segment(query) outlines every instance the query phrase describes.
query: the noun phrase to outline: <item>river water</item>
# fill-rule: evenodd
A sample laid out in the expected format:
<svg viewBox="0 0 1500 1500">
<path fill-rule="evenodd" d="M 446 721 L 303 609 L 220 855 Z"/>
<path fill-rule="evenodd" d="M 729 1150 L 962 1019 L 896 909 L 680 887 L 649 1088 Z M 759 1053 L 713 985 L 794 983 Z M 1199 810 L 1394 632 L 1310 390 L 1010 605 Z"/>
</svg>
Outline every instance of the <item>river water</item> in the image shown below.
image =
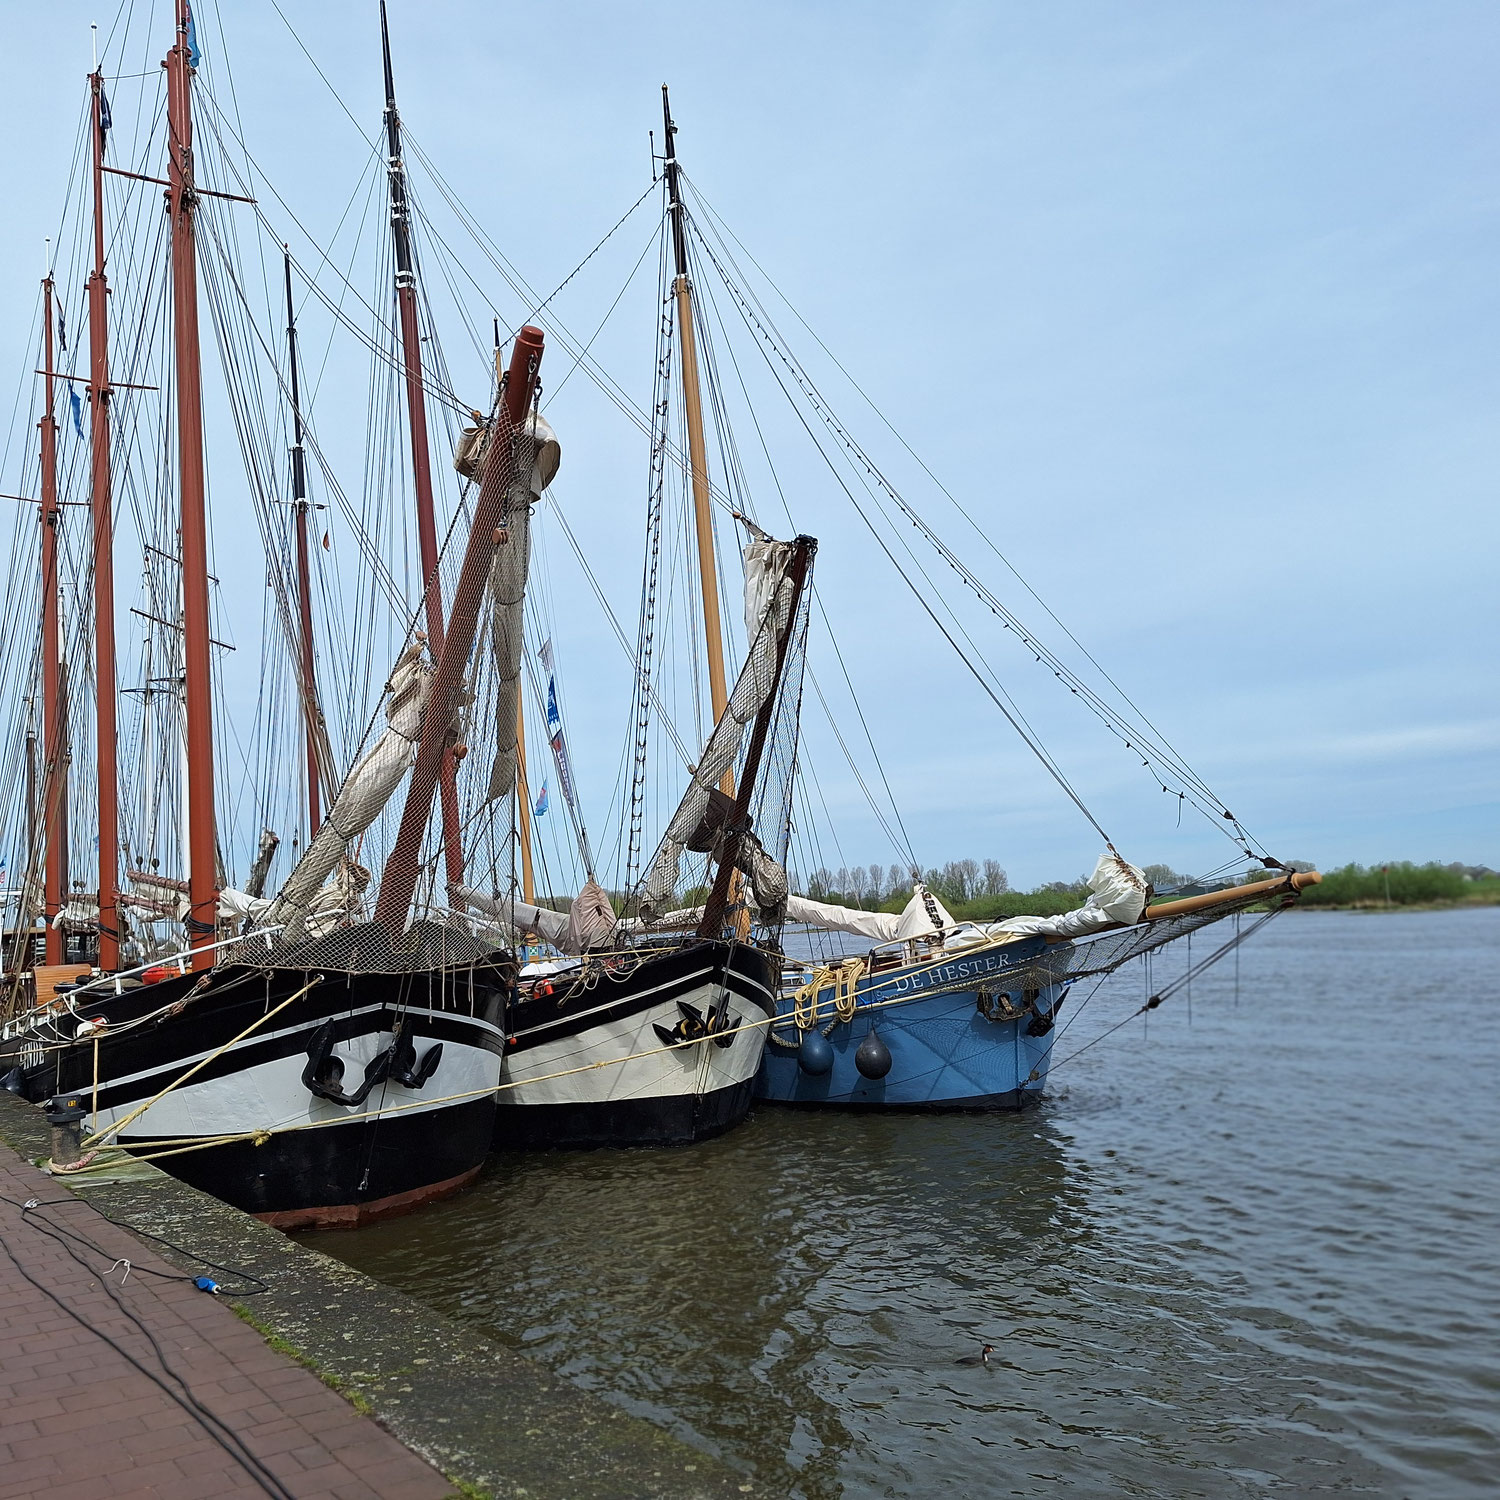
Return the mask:
<svg viewBox="0 0 1500 1500">
<path fill-rule="evenodd" d="M 1071 995 L 1046 1101 L 1022 1116 L 880 1117 L 759 1110 L 730 1136 L 694 1149 L 497 1157 L 474 1191 L 420 1215 L 312 1242 L 755 1475 L 757 1493 L 803 1497 L 1068 1495 L 1231 1496 L 1263 1494 L 1494 1497 L 1500 1490 L 1500 919 L 1500 908 L 1427 913 L 1286 913 L 1192 987 L 1069 1061 L 1070 1054 L 1141 1005 L 1143 966 Z M 1000 1346 L 989 1367 L 955 1364 L 984 1340 Z M 1186 962 L 1176 953 L 1155 960 L 1156 989 Z"/>
</svg>

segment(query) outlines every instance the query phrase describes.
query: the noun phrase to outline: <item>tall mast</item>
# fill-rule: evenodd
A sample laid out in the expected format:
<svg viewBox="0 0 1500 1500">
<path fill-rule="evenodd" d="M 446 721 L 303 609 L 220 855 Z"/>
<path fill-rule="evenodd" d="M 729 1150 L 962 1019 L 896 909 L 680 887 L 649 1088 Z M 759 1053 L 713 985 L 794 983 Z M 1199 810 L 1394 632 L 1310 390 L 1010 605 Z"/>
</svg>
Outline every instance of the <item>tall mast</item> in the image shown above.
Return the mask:
<svg viewBox="0 0 1500 1500">
<path fill-rule="evenodd" d="M 535 892 L 531 830 L 531 806 L 528 781 L 524 717 L 524 671 L 516 682 L 516 744 L 517 772 L 515 792 L 517 799 L 517 830 L 522 866 L 522 899 L 526 904 L 535 905 Z M 495 321 L 495 371 L 498 391 L 504 384 L 498 317 Z"/>
<path fill-rule="evenodd" d="M 671 117 L 667 86 L 662 87 L 665 140 L 665 166 L 675 263 L 674 293 L 680 342 L 691 478 L 712 711 L 715 723 L 722 715 L 728 702 L 718 581 L 715 560 L 711 502 L 693 316 L 692 290 L 688 272 L 684 217 L 675 149 L 675 126 Z M 733 772 L 726 772 L 722 788 L 727 795 L 733 795 Z"/>
<path fill-rule="evenodd" d="M 308 537 L 308 508 L 297 350 L 290 253 L 286 249 L 284 262 L 288 343 L 294 443 L 291 452 L 292 497 L 296 543 L 300 637 L 300 694 L 304 712 L 307 781 L 308 833 L 310 839 L 321 824 L 320 803 L 317 709 Z"/>
<path fill-rule="evenodd" d="M 96 69 L 90 77 L 93 119 L 93 167 L 94 267 L 87 283 L 91 365 L 90 379 L 95 643 L 98 823 L 99 968 L 105 972 L 118 969 L 121 931 L 118 880 L 118 779 L 116 733 L 116 678 L 109 402 L 107 284 L 105 268 L 103 183 L 105 138 L 102 70 Z"/>
<path fill-rule="evenodd" d="M 65 962 L 65 934 L 52 924 L 63 902 L 65 828 L 59 814 L 62 808 L 64 771 L 59 612 L 58 531 L 60 516 L 57 494 L 57 426 L 54 415 L 55 391 L 54 358 L 54 285 L 50 269 L 44 281 L 44 345 L 45 407 L 40 423 L 41 444 L 42 598 L 43 752 L 42 838 L 45 846 L 44 900 L 46 958 L 49 965 Z"/>
<path fill-rule="evenodd" d="M 522 898 L 528 904 L 535 905 L 535 890 L 531 841 L 530 802 L 526 763 L 524 716 L 524 689 L 519 681 L 517 687 L 516 720 L 517 752 L 517 779 L 516 786 L 518 821 L 518 830 L 522 867 Z"/>
<path fill-rule="evenodd" d="M 665 167 L 674 250 L 674 291 L 681 352 L 682 376 L 707 660 L 713 721 L 717 723 L 727 709 L 728 695 L 725 669 L 723 630 L 715 555 L 710 492 L 691 287 L 688 270 L 684 209 L 680 193 L 679 171 L 675 148 L 676 128 L 671 116 L 667 85 L 662 86 L 665 145 Z M 737 900 L 741 888 L 737 870 L 731 872 L 721 893 L 717 875 L 714 889 L 722 917 L 723 904 Z M 719 787 L 726 796 L 735 798 L 735 775 L 732 765 L 724 773 Z M 748 937 L 749 919 L 747 911 L 740 911 L 735 921 L 741 936 Z"/>
<path fill-rule="evenodd" d="M 170 215 L 183 590 L 184 693 L 186 718 L 189 912 L 186 923 L 193 969 L 207 969 L 213 954 L 201 945 L 214 938 L 218 898 L 216 871 L 207 537 L 194 211 L 196 203 L 193 164 L 188 0 L 176 0 L 176 41 L 165 62 L 168 78 L 168 210 Z"/>
<path fill-rule="evenodd" d="M 456 591 L 451 628 L 436 663 L 421 724 L 418 747 L 395 844 L 383 872 L 374 918 L 393 934 L 403 931 L 416 887 L 419 855 L 442 765 L 450 761 L 465 673 L 476 635 L 480 609 L 497 547 L 506 544 L 504 527 L 512 489 L 523 482 L 516 471 L 516 439 L 531 407 L 544 343 L 542 331 L 527 324 L 517 334 L 484 462 L 483 473 Z"/>
<path fill-rule="evenodd" d="M 443 651 L 445 631 L 426 410 L 414 264 L 411 249 L 410 224 L 399 113 L 396 106 L 385 1 L 380 6 L 386 103 L 384 119 L 387 133 L 391 223 L 394 249 L 396 289 L 405 373 L 409 432 L 429 649 L 435 662 Z M 446 878 L 451 901 L 463 879 L 464 865 L 460 833 L 455 768 L 451 755 L 446 755 L 440 769 L 439 790 L 442 815 Z"/>
</svg>

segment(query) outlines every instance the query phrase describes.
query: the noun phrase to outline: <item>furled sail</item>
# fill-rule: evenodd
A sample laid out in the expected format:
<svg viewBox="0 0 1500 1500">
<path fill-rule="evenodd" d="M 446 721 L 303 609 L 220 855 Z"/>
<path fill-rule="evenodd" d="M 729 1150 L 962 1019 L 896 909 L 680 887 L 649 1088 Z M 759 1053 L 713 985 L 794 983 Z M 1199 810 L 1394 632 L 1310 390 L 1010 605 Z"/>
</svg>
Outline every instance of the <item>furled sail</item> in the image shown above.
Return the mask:
<svg viewBox="0 0 1500 1500">
<path fill-rule="evenodd" d="M 745 609 L 749 652 L 722 715 L 715 725 L 684 796 L 665 833 L 642 888 L 640 914 L 646 920 L 670 899 L 678 881 L 681 856 L 689 847 L 708 853 L 716 827 L 723 824 L 724 811 L 713 799 L 724 776 L 738 761 L 745 730 L 775 689 L 778 644 L 788 625 L 796 587 L 787 573 L 796 547 L 759 535 L 745 548 Z"/>
<path fill-rule="evenodd" d="M 905 908 L 898 914 L 874 912 L 815 901 L 796 895 L 788 896 L 786 911 L 788 920 L 828 930 L 846 932 L 881 944 L 919 938 L 940 940 L 960 925 L 926 886 L 918 882 Z"/>
<path fill-rule="evenodd" d="M 574 899 L 568 912 L 560 912 L 500 895 L 489 896 L 470 887 L 460 887 L 456 893 L 459 900 L 473 909 L 496 919 L 518 933 L 535 932 L 565 953 L 576 954 L 607 947 L 614 941 L 617 923 L 613 907 L 606 891 L 591 878 Z"/>
<path fill-rule="evenodd" d="M 345 856 L 350 842 L 367 829 L 390 799 L 412 764 L 431 680 L 429 671 L 422 660 L 424 642 L 416 640 L 401 653 L 387 685 L 389 696 L 385 709 L 388 726 L 349 772 L 319 829 L 266 913 L 268 925 L 282 925 L 284 942 L 303 937 L 310 908 L 322 904 L 319 894 L 325 880 Z"/>
<path fill-rule="evenodd" d="M 533 443 L 533 460 L 525 475 L 513 486 L 507 503 L 506 544 L 497 548 L 488 583 L 493 609 L 491 644 L 497 683 L 496 708 L 497 747 L 487 791 L 487 801 L 508 795 L 515 785 L 517 764 L 516 720 L 523 644 L 524 597 L 529 567 L 531 509 L 558 471 L 561 449 L 555 433 L 540 415 L 532 412 L 520 440 Z"/>
<path fill-rule="evenodd" d="M 1058 938 L 1077 938 L 1114 926 L 1131 924 L 1139 920 L 1145 907 L 1149 884 L 1143 872 L 1113 852 L 1107 850 L 1099 859 L 1088 884 L 1091 894 L 1083 906 L 1054 917 L 1022 916 L 975 926 L 987 937 L 1010 935 L 1040 935 Z"/>
<path fill-rule="evenodd" d="M 303 910 L 300 935 L 313 938 L 320 937 L 358 918 L 363 895 L 370 883 L 370 872 L 346 856 L 340 860 L 334 878 L 314 892 Z M 248 920 L 257 927 L 271 915 L 277 901 L 230 888 L 220 889 L 218 912 L 221 921 Z"/>
</svg>

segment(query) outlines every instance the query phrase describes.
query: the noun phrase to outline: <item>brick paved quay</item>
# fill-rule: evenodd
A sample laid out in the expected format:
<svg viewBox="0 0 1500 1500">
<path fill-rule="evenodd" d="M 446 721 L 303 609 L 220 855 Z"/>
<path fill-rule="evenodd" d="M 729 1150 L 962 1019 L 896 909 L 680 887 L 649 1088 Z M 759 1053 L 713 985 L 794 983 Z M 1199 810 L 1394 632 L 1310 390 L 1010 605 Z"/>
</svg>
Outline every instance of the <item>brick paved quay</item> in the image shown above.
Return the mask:
<svg viewBox="0 0 1500 1500">
<path fill-rule="evenodd" d="M 259 1333 L 152 1250 L 4 1147 L 0 1147 L 0 1497 L 60 1500 L 180 1500 L 290 1493 L 300 1500 L 424 1500 L 456 1493 L 442 1476 L 310 1372 L 267 1345 Z M 202 1419 L 128 1361 L 110 1338 L 180 1395 L 188 1390 L 265 1468 L 258 1479 Z M 80 1265 L 48 1230 L 74 1234 Z M 160 1355 L 121 1305 L 148 1326 L 160 1347 Z M 112 1261 L 129 1259 L 108 1275 L 119 1302 L 100 1284 Z M 46 1205 L 28 1212 L 19 1207 L 32 1198 Z"/>
<path fill-rule="evenodd" d="M 108 1283 L 154 1332 L 169 1362 L 267 1465 L 271 1494 L 379 1498 L 455 1494 L 440 1474 L 462 1481 L 464 1493 L 504 1500 L 741 1500 L 761 1492 L 757 1482 L 678 1438 L 572 1385 L 508 1347 L 144 1164 L 131 1162 L 127 1171 L 57 1180 L 27 1165 L 48 1155 L 48 1130 L 40 1110 L 0 1091 L 0 1499 L 198 1500 L 267 1493 L 198 1422 L 98 1336 L 106 1330 L 148 1368 L 162 1374 L 155 1352 L 100 1283 L 103 1270 L 122 1255 L 134 1264 L 123 1290 L 118 1267 Z M 266 1288 L 241 1302 L 260 1327 L 313 1368 L 289 1361 L 224 1304 L 190 1285 L 148 1276 L 145 1267 L 196 1277 L 206 1268 L 195 1256 L 244 1273 Z M 86 1269 L 41 1230 L 70 1228 L 99 1249 L 73 1244 Z M 83 1327 L 20 1274 L 17 1262 L 90 1322 Z M 212 1270 L 228 1297 L 255 1284 Z M 31 1198 L 64 1203 L 23 1214 L 19 1205 Z M 359 1401 L 371 1422 L 311 1371 Z"/>
</svg>

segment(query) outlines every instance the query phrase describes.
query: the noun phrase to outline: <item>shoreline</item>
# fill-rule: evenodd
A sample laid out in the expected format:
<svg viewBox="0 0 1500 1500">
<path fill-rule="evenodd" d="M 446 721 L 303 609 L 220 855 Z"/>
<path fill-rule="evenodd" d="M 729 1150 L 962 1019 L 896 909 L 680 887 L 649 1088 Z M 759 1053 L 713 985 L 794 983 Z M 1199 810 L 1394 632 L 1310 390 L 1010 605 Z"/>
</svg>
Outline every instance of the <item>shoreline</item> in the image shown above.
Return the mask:
<svg viewBox="0 0 1500 1500">
<path fill-rule="evenodd" d="M 675 1500 L 729 1500 L 758 1492 L 752 1477 L 621 1408 L 560 1378 L 547 1368 L 142 1161 L 99 1178 L 50 1178 L 53 1199 L 66 1192 L 127 1234 L 144 1234 L 149 1253 L 196 1277 L 210 1264 L 248 1275 L 266 1286 L 246 1303 L 222 1299 L 275 1355 L 302 1366 L 411 1452 L 432 1465 L 457 1493 L 474 1500 L 524 1496 L 531 1500 L 613 1500 L 622 1495 Z M 28 1165 L 50 1154 L 50 1134 L 41 1109 L 0 1091 L 0 1142 Z M 28 1357 L 12 1349 L 5 1366 L 8 1384 L 26 1389 Z M 112 1413 L 100 1410 L 97 1425 L 106 1427 Z"/>
</svg>

